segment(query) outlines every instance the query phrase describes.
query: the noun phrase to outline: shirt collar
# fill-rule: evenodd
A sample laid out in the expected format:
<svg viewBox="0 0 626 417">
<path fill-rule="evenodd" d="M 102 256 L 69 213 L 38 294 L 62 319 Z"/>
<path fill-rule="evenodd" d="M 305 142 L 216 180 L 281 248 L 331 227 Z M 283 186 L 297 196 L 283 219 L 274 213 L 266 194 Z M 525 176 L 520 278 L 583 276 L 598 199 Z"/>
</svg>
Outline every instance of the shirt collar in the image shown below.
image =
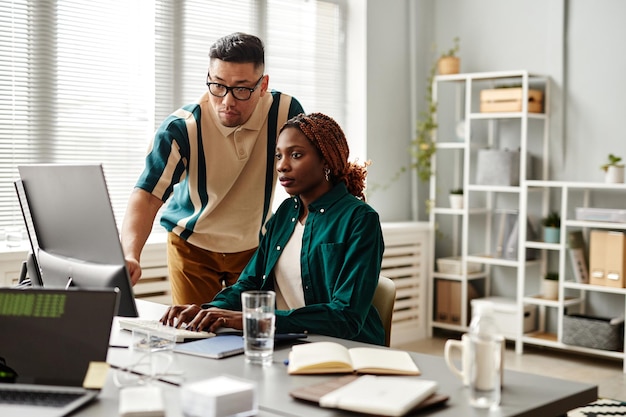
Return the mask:
<svg viewBox="0 0 626 417">
<path fill-rule="evenodd" d="M 209 93 L 207 90 L 201 97 L 199 101 L 203 113 L 208 112 L 211 116 L 217 128 L 224 137 L 227 137 L 237 130 L 243 130 L 260 131 L 268 117 L 270 107 L 273 101 L 273 95 L 268 90 L 265 95 L 259 99 L 256 107 L 248 121 L 242 125 L 233 127 L 229 127 L 223 126 L 213 109 L 209 100 Z"/>
<path fill-rule="evenodd" d="M 339 200 L 345 196 L 348 192 L 347 188 L 344 182 L 341 182 L 336 185 L 329 191 L 310 204 L 308 208 L 310 212 L 319 211 L 325 211 Z M 301 202 L 298 196 L 298 200 Z"/>
</svg>

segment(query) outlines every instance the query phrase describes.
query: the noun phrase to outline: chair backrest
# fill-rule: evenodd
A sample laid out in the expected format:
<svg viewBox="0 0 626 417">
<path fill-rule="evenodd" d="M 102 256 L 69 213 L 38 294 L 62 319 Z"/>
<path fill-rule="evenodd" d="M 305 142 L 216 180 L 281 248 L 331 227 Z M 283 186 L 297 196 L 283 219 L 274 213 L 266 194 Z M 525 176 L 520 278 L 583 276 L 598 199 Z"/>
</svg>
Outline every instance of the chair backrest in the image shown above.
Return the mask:
<svg viewBox="0 0 626 417">
<path fill-rule="evenodd" d="M 391 329 L 392 319 L 396 295 L 396 290 L 395 283 L 390 278 L 380 275 L 378 283 L 372 302 L 372 305 L 376 308 L 381 318 L 385 332 L 385 339 L 386 346 L 390 346 L 391 334 Z"/>
</svg>

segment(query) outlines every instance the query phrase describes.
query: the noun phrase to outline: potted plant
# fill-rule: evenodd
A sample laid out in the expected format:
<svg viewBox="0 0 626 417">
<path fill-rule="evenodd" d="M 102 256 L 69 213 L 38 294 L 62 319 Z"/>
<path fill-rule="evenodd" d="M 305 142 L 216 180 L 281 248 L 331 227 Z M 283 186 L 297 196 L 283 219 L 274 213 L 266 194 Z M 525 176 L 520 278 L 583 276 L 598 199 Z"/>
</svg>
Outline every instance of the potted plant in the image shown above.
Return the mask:
<svg viewBox="0 0 626 417">
<path fill-rule="evenodd" d="M 421 113 L 416 128 L 416 137 L 411 144 L 412 153 L 415 160 L 410 166 L 415 169 L 420 180 L 427 182 L 432 174 L 431 163 L 431 158 L 436 151 L 436 145 L 432 138 L 432 133 L 438 126 L 434 117 L 437 109 L 437 105 L 433 100 L 433 96 L 432 87 L 438 64 L 443 57 L 453 57 L 459 51 L 459 37 L 454 37 L 454 46 L 449 50 L 442 53 L 439 59 L 433 63 L 428 74 L 426 100 L 428 107 L 427 111 Z"/>
<path fill-rule="evenodd" d="M 547 272 L 544 276 L 542 283 L 542 289 L 541 294 L 543 298 L 549 299 L 556 300 L 558 296 L 558 288 L 559 274 L 556 272 Z"/>
<path fill-rule="evenodd" d="M 463 207 L 463 189 L 461 188 L 457 188 L 450 190 L 449 197 L 450 203 L 450 207 L 454 209 L 462 209 Z"/>
<path fill-rule="evenodd" d="M 607 163 L 601 166 L 601 168 L 605 173 L 605 182 L 610 183 L 624 183 L 624 164 L 619 162 L 623 159 L 613 154 L 609 154 Z"/>
<path fill-rule="evenodd" d="M 548 216 L 542 219 L 542 224 L 544 228 L 544 243 L 560 243 L 560 228 L 561 220 L 560 215 L 555 211 L 553 211 L 548 214 Z"/>
<path fill-rule="evenodd" d="M 438 66 L 438 72 L 440 75 L 455 74 L 459 73 L 460 67 L 460 59 L 456 55 L 460 48 L 459 41 L 460 41 L 459 37 L 453 38 L 454 46 L 450 49 L 442 53 L 437 62 Z"/>
</svg>

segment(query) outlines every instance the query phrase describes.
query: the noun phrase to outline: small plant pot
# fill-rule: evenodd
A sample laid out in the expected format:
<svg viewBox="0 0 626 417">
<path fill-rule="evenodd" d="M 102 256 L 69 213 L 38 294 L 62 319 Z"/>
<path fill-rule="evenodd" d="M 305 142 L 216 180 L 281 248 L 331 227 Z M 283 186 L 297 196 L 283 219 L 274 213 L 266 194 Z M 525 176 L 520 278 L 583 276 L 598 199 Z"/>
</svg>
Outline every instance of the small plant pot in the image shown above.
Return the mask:
<svg viewBox="0 0 626 417">
<path fill-rule="evenodd" d="M 605 183 L 624 183 L 624 166 L 608 166 L 605 175 Z"/>
<path fill-rule="evenodd" d="M 560 228 L 552 227 L 544 227 L 544 242 L 547 243 L 559 243 L 560 241 Z"/>
<path fill-rule="evenodd" d="M 451 56 L 447 56 L 445 57 L 441 57 L 438 62 L 438 73 L 441 75 L 458 74 L 460 70 L 460 58 Z"/>
<path fill-rule="evenodd" d="M 558 280 L 553 280 L 543 279 L 542 282 L 541 294 L 543 298 L 547 299 L 556 300 L 558 297 Z"/>
<path fill-rule="evenodd" d="M 450 194 L 449 197 L 450 203 L 450 207 L 453 209 L 463 209 L 463 195 L 459 194 Z"/>
</svg>

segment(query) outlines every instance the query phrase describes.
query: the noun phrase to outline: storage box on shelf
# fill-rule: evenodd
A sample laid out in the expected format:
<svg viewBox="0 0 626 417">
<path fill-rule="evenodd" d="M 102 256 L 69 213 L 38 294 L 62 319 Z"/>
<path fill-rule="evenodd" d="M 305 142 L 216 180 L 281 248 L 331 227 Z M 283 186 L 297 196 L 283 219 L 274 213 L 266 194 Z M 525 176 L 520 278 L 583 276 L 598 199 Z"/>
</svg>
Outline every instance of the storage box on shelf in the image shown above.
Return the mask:
<svg viewBox="0 0 626 417">
<path fill-rule="evenodd" d="M 482 90 L 480 94 L 480 112 L 522 112 L 523 88 L 510 88 L 499 88 Z M 532 113 L 539 113 L 543 112 L 543 92 L 539 90 L 528 89 L 528 111 Z"/>
<path fill-rule="evenodd" d="M 623 352 L 624 346 L 624 318 L 614 319 L 580 315 L 565 315 L 563 318 L 563 336 L 562 340 L 564 344 L 591 348 L 596 349 Z"/>
<path fill-rule="evenodd" d="M 596 221 L 611 222 L 626 223 L 626 210 L 620 209 L 607 209 L 599 208 L 581 207 L 577 207 L 576 210 L 576 219 L 583 221 Z"/>
<path fill-rule="evenodd" d="M 451 274 L 460 275 L 462 272 L 462 258 L 459 256 L 454 256 L 452 257 L 447 257 L 437 258 L 436 263 L 438 272 L 445 274 Z M 471 262 L 467 262 L 466 268 L 468 274 L 476 273 L 482 271 L 482 264 L 478 263 Z"/>
<path fill-rule="evenodd" d="M 623 232 L 596 230 L 592 230 L 590 234 L 590 254 L 589 258 L 590 264 L 590 283 L 593 285 L 599 285 L 618 288 L 624 288 L 626 283 L 624 276 L 626 272 L 626 236 Z"/>
<path fill-rule="evenodd" d="M 461 282 L 457 281 L 442 279 L 436 280 L 436 291 L 435 320 L 438 322 L 458 326 L 468 326 L 469 320 L 465 323 L 462 323 L 462 306 L 463 302 Z M 479 296 L 478 291 L 469 283 L 466 291 L 468 292 L 466 304 L 467 309 L 471 301 Z"/>
<path fill-rule="evenodd" d="M 494 316 L 498 329 L 505 338 L 515 340 L 519 330 L 520 324 L 517 318 L 517 305 L 515 300 L 503 297 L 492 296 L 483 298 L 474 299 L 471 303 L 473 309 L 476 303 L 482 301 L 489 301 L 493 304 Z M 537 325 L 537 305 L 524 304 L 523 323 L 522 333 L 528 333 L 534 331 Z"/>
</svg>

